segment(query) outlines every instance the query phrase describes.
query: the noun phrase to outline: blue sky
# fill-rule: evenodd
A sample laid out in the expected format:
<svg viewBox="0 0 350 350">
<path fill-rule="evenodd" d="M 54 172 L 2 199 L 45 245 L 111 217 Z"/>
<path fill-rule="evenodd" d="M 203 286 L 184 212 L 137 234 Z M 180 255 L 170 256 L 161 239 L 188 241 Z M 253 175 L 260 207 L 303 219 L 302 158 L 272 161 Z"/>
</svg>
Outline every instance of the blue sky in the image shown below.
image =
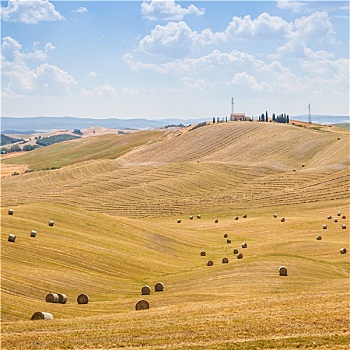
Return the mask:
<svg viewBox="0 0 350 350">
<path fill-rule="evenodd" d="M 101 118 L 146 118 L 150 119 L 223 117 L 231 114 L 231 97 L 235 98 L 234 111 L 256 116 L 264 112 L 294 115 L 307 114 L 310 102 L 312 114 L 349 115 L 349 1 L 171 1 L 37 1 L 1 1 L 1 88 L 2 116 L 67 116 Z"/>
</svg>

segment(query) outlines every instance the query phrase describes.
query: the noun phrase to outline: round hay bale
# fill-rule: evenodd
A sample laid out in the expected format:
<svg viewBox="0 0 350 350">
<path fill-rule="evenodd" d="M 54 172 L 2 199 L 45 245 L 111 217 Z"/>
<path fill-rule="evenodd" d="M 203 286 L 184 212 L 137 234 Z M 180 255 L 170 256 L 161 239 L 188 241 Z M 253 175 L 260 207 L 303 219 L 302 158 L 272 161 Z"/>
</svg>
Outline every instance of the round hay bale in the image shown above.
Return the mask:
<svg viewBox="0 0 350 350">
<path fill-rule="evenodd" d="M 238 220 L 240 218 L 237 216 L 236 215 L 235 220 Z"/>
<path fill-rule="evenodd" d="M 346 248 L 341 248 L 340 251 L 341 254 L 345 254 L 347 252 Z"/>
<path fill-rule="evenodd" d="M 274 218 L 277 218 L 277 214 L 275 212 L 273 215 Z"/>
<path fill-rule="evenodd" d="M 144 310 L 149 309 L 149 305 L 148 301 L 141 299 L 143 300 L 140 300 L 136 303 L 135 308 L 137 310 Z"/>
<path fill-rule="evenodd" d="M 228 234 L 226 232 L 224 235 L 224 238 L 228 238 Z"/>
<path fill-rule="evenodd" d="M 50 294 L 46 295 L 46 302 L 53 303 L 57 303 L 59 302 L 59 298 L 58 294 L 54 293 L 48 293 Z"/>
<path fill-rule="evenodd" d="M 243 258 L 243 254 L 242 253 L 238 253 L 240 254 L 237 254 L 237 259 L 242 259 Z"/>
<path fill-rule="evenodd" d="M 87 294 L 80 294 L 77 298 L 77 303 L 80 304 L 87 304 L 89 302 L 89 298 Z"/>
<path fill-rule="evenodd" d="M 10 234 L 8 238 L 9 243 L 10 242 L 13 242 L 14 243 L 16 239 L 16 235 L 12 234 Z"/>
<path fill-rule="evenodd" d="M 48 224 L 50 226 L 54 226 L 54 221 L 50 220 Z"/>
<path fill-rule="evenodd" d="M 164 284 L 161 282 L 157 282 L 155 285 L 155 291 L 158 292 L 164 291 Z"/>
<path fill-rule="evenodd" d="M 339 210 L 337 213 L 337 216 L 341 216 L 341 212 Z"/>
<path fill-rule="evenodd" d="M 242 246 L 242 248 L 247 248 L 247 243 L 243 243 Z"/>
<path fill-rule="evenodd" d="M 207 266 L 213 266 L 213 262 L 214 261 L 211 260 L 207 261 Z"/>
<path fill-rule="evenodd" d="M 334 222 L 338 222 L 338 218 L 334 218 Z"/>
<path fill-rule="evenodd" d="M 327 229 L 327 225 L 323 225 L 323 229 Z"/>
<path fill-rule="evenodd" d="M 197 217 L 197 219 L 200 219 L 201 217 L 202 216 L 198 214 Z"/>
<path fill-rule="evenodd" d="M 332 216 L 330 215 L 326 217 L 328 218 L 326 219 L 332 219 Z"/>
<path fill-rule="evenodd" d="M 62 304 L 66 304 L 67 300 L 67 296 L 65 294 L 61 293 L 58 294 L 59 299 L 58 303 Z"/>
<path fill-rule="evenodd" d="M 220 222 L 216 219 L 215 222 L 216 223 Z"/>
<path fill-rule="evenodd" d="M 177 223 L 181 223 L 181 219 L 177 219 Z"/>
<path fill-rule="evenodd" d="M 223 258 L 222 261 L 222 263 L 228 263 L 228 261 L 229 263 L 228 258 Z"/>
<path fill-rule="evenodd" d="M 296 172 L 296 169 L 293 169 L 293 172 Z"/>
<path fill-rule="evenodd" d="M 287 268 L 285 266 L 281 266 L 279 269 L 279 275 L 282 276 L 287 276 Z"/>
<path fill-rule="evenodd" d="M 340 137 L 338 137 L 338 140 L 340 140 Z"/>
<path fill-rule="evenodd" d="M 305 164 L 302 164 L 302 167 L 305 167 Z"/>
<path fill-rule="evenodd" d="M 203 249 L 200 253 L 200 256 L 206 256 L 206 253 Z"/>
<path fill-rule="evenodd" d="M 38 233 L 34 230 L 32 230 L 30 234 L 30 237 L 36 237 L 36 233 Z"/>
<path fill-rule="evenodd" d="M 192 220 L 193 220 L 193 216 L 190 216 L 189 219 Z"/>
<path fill-rule="evenodd" d="M 142 287 L 141 290 L 141 294 L 144 295 L 150 295 L 151 289 L 148 285 L 146 285 Z"/>
<path fill-rule="evenodd" d="M 281 222 L 285 222 L 285 218 L 283 216 L 281 219 Z"/>
<path fill-rule="evenodd" d="M 344 215 L 343 214 L 342 219 L 346 219 L 346 216 Z"/>
<path fill-rule="evenodd" d="M 13 209 L 9 209 L 8 211 L 8 215 L 13 215 L 14 211 Z"/>
<path fill-rule="evenodd" d="M 227 239 L 227 243 L 230 244 L 231 242 L 231 240 L 229 239 Z"/>
<path fill-rule="evenodd" d="M 342 224 L 342 229 L 346 229 L 346 225 L 344 224 Z"/>
<path fill-rule="evenodd" d="M 243 218 L 247 218 L 247 214 L 245 214 L 244 213 Z"/>
<path fill-rule="evenodd" d="M 233 254 L 238 254 L 238 249 L 236 247 L 233 251 Z"/>
<path fill-rule="evenodd" d="M 316 240 L 322 240 L 322 238 L 319 234 L 317 237 L 316 235 Z"/>
<path fill-rule="evenodd" d="M 53 317 L 51 313 L 45 312 L 36 312 L 32 315 L 31 320 L 53 320 Z"/>
</svg>

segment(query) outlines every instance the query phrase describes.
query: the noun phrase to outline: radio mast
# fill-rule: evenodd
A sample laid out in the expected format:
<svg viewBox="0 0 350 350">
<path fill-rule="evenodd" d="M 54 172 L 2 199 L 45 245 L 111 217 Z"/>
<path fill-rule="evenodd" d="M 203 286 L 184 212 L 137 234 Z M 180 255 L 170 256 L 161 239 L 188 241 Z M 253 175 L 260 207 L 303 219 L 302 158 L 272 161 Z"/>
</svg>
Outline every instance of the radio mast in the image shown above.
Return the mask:
<svg viewBox="0 0 350 350">
<path fill-rule="evenodd" d="M 311 123 L 311 107 L 309 102 L 308 109 L 308 122 Z"/>
</svg>

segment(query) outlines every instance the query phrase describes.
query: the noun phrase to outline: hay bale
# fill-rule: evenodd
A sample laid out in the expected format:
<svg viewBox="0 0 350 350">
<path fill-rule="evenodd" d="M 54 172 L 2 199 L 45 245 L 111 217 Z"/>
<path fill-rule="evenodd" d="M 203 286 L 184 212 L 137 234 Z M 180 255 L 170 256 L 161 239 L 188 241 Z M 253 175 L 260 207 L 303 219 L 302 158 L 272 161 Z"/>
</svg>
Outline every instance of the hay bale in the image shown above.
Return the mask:
<svg viewBox="0 0 350 350">
<path fill-rule="evenodd" d="M 247 243 L 243 243 L 242 246 L 242 248 L 247 248 Z"/>
<path fill-rule="evenodd" d="M 215 222 L 216 223 L 220 222 L 216 219 Z"/>
<path fill-rule="evenodd" d="M 338 222 L 338 218 L 334 218 L 334 222 Z"/>
<path fill-rule="evenodd" d="M 77 303 L 80 304 L 87 304 L 89 302 L 89 298 L 87 294 L 80 294 L 77 298 Z"/>
<path fill-rule="evenodd" d="M 231 240 L 229 239 L 227 239 L 227 243 L 230 244 L 231 242 Z"/>
<path fill-rule="evenodd" d="M 238 249 L 236 247 L 233 251 L 233 254 L 238 254 Z"/>
<path fill-rule="evenodd" d="M 341 248 L 340 251 L 341 254 L 345 254 L 347 252 L 346 248 Z"/>
<path fill-rule="evenodd" d="M 305 164 L 302 164 L 302 167 L 305 167 Z"/>
<path fill-rule="evenodd" d="M 327 229 L 327 225 L 323 225 L 323 229 Z"/>
<path fill-rule="evenodd" d="M 337 216 L 341 216 L 341 212 L 339 210 L 337 213 Z"/>
<path fill-rule="evenodd" d="M 343 214 L 342 219 L 346 219 L 346 216 L 344 215 Z"/>
<path fill-rule="evenodd" d="M 10 242 L 13 242 L 14 244 L 16 237 L 16 235 L 12 234 L 10 234 L 8 238 L 9 243 Z"/>
<path fill-rule="evenodd" d="M 277 214 L 275 212 L 273 215 L 274 218 L 277 218 Z"/>
<path fill-rule="evenodd" d="M 228 258 L 223 258 L 222 261 L 222 263 L 228 263 L 228 261 L 229 263 Z"/>
<path fill-rule="evenodd" d="M 247 214 L 245 214 L 244 213 L 243 218 L 247 218 Z"/>
<path fill-rule="evenodd" d="M 59 302 L 59 298 L 58 294 L 54 293 L 48 293 L 50 294 L 46 295 L 46 302 L 53 303 L 57 303 Z"/>
<path fill-rule="evenodd" d="M 151 290 L 149 286 L 147 285 L 146 285 L 142 287 L 141 290 L 141 294 L 144 295 L 150 295 Z"/>
<path fill-rule="evenodd" d="M 59 299 L 58 303 L 62 304 L 66 304 L 67 300 L 67 296 L 65 294 L 61 293 L 60 293 L 58 294 L 57 294 L 59 298 Z"/>
<path fill-rule="evenodd" d="M 228 234 L 226 232 L 224 235 L 224 238 L 228 238 Z"/>
<path fill-rule="evenodd" d="M 281 222 L 285 222 L 285 218 L 283 216 L 281 219 Z"/>
<path fill-rule="evenodd" d="M 332 216 L 330 215 L 326 217 L 328 218 L 326 219 L 332 219 Z"/>
<path fill-rule="evenodd" d="M 193 220 L 193 216 L 190 216 L 189 219 L 192 220 Z"/>
<path fill-rule="evenodd" d="M 235 220 L 238 220 L 240 218 L 237 216 L 236 215 Z"/>
<path fill-rule="evenodd" d="M 213 262 L 214 261 L 211 260 L 207 261 L 207 266 L 213 266 Z"/>
<path fill-rule="evenodd" d="M 319 234 L 317 237 L 316 235 L 316 240 L 321 240 L 322 238 Z"/>
<path fill-rule="evenodd" d="M 346 229 L 346 225 L 344 224 L 342 224 L 342 229 Z"/>
<path fill-rule="evenodd" d="M 45 312 L 36 312 L 32 315 L 31 320 L 53 320 L 53 317 L 51 313 Z"/>
<path fill-rule="evenodd" d="M 293 172 L 296 172 L 296 169 L 293 169 Z"/>
<path fill-rule="evenodd" d="M 238 253 L 240 254 L 237 254 L 237 259 L 242 259 L 243 258 L 243 254 L 242 253 Z"/>
<path fill-rule="evenodd" d="M 157 282 L 155 285 L 155 292 L 159 292 L 164 291 L 164 284 L 161 282 Z"/>
<path fill-rule="evenodd" d="M 200 219 L 201 217 L 201 215 L 199 213 L 197 216 L 197 219 Z"/>
<path fill-rule="evenodd" d="M 177 219 L 177 223 L 181 223 L 181 219 Z"/>
<path fill-rule="evenodd" d="M 279 269 L 279 275 L 281 276 L 285 276 L 289 275 L 287 273 L 287 268 L 285 266 L 281 266 Z"/>
<path fill-rule="evenodd" d="M 338 137 L 338 140 L 340 140 L 340 137 Z"/>
<path fill-rule="evenodd" d="M 141 299 L 143 300 L 140 300 L 136 303 L 135 308 L 137 310 L 144 310 L 149 309 L 149 305 L 148 301 Z"/>
<path fill-rule="evenodd" d="M 54 221 L 50 220 L 48 224 L 50 226 L 54 226 Z"/>
<path fill-rule="evenodd" d="M 38 233 L 34 230 L 32 230 L 30 234 L 30 237 L 36 237 L 36 233 Z"/>
<path fill-rule="evenodd" d="M 8 215 L 13 215 L 14 211 L 13 209 L 9 209 L 8 211 Z"/>
<path fill-rule="evenodd" d="M 200 256 L 206 256 L 206 253 L 203 249 L 200 253 Z"/>
</svg>

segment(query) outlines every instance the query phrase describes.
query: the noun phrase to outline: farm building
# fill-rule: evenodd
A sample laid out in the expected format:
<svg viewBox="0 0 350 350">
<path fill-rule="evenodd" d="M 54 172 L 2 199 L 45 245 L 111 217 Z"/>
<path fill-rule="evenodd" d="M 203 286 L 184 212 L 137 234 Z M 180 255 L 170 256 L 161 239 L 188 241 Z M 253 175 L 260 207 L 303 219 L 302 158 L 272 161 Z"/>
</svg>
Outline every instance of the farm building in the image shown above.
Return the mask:
<svg viewBox="0 0 350 350">
<path fill-rule="evenodd" d="M 250 121 L 250 117 L 246 116 L 245 113 L 231 113 L 230 120 L 231 121 Z"/>
</svg>

